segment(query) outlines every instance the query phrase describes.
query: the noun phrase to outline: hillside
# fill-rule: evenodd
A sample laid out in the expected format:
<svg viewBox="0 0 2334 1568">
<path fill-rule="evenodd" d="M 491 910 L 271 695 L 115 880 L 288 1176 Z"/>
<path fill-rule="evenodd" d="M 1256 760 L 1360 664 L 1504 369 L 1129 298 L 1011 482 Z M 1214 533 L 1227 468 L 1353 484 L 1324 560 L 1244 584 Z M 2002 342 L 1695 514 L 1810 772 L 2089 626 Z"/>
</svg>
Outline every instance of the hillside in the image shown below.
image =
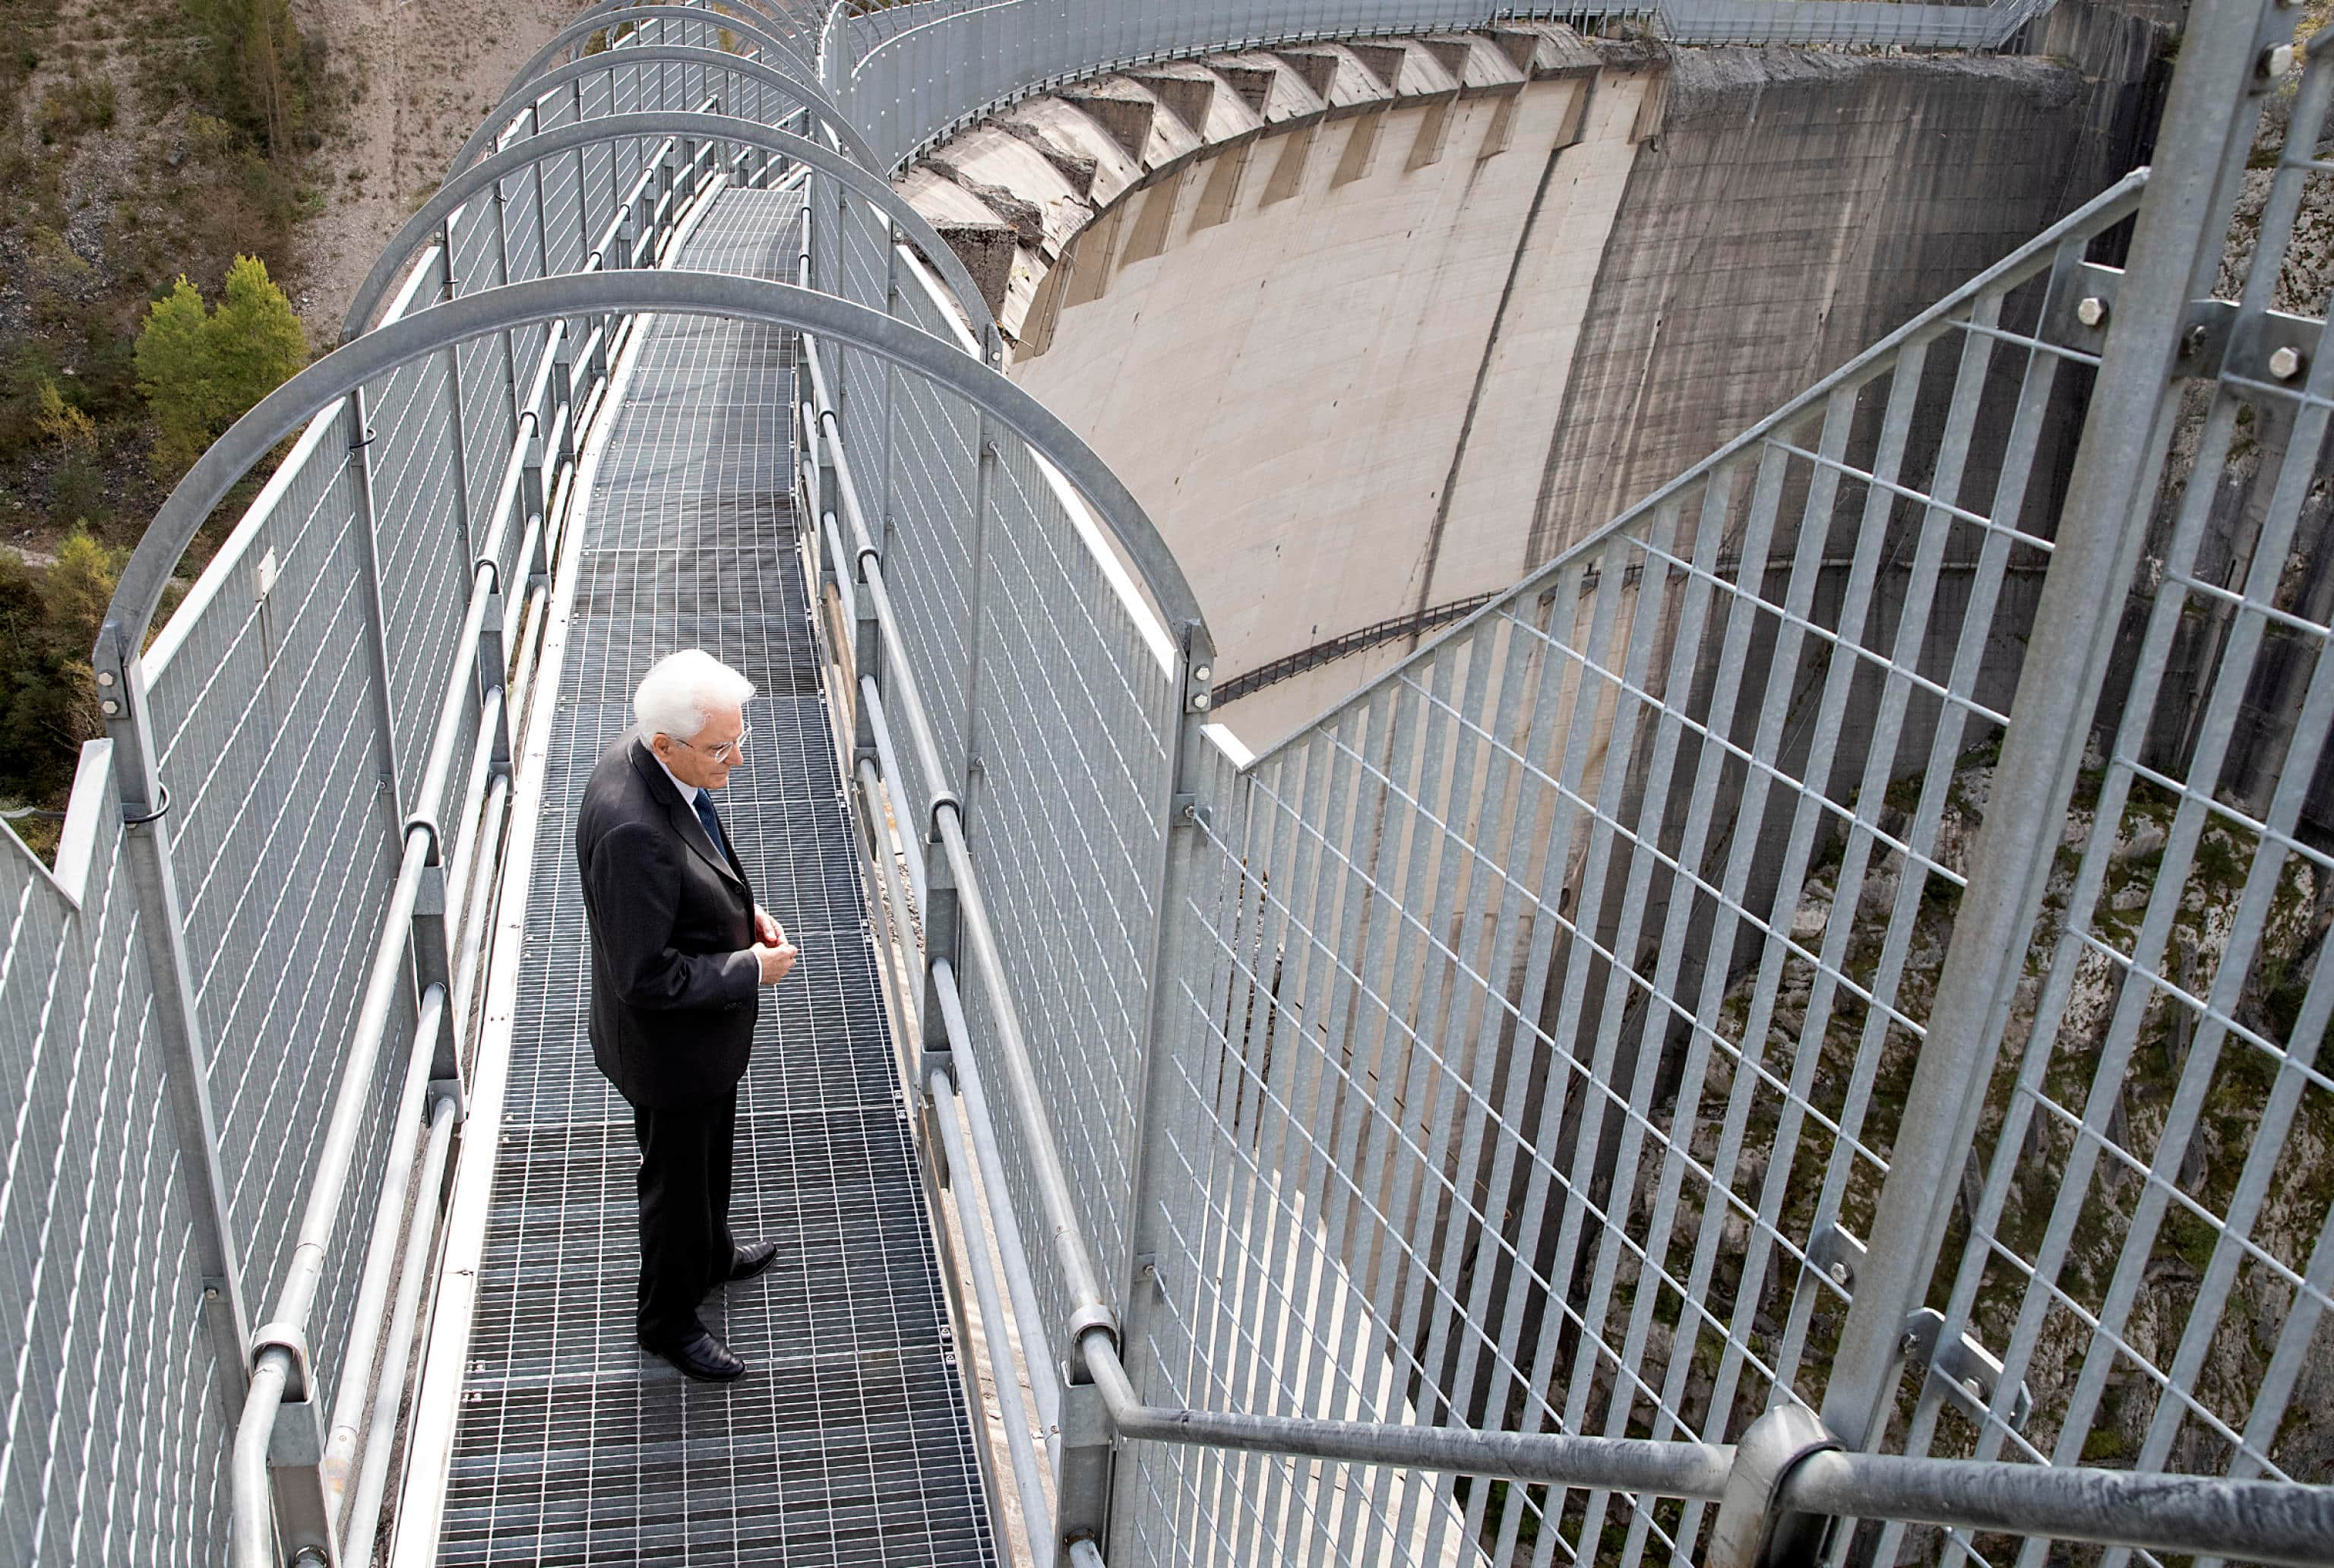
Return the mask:
<svg viewBox="0 0 2334 1568">
<path fill-rule="evenodd" d="M 159 451 L 134 355 L 145 310 L 181 276 L 214 302 L 236 255 L 258 256 L 301 316 L 313 352 L 330 347 L 353 289 L 392 230 L 426 198 L 468 130 L 502 93 L 515 70 L 577 9 L 574 0 L 506 0 L 485 24 L 479 6 L 436 0 L 0 0 L 10 43 L 0 53 L 0 809 L 60 805 L 78 744 L 95 720 L 84 687 L 86 655 L 115 570 L 187 461 Z M 54 832 L 37 816 L 12 819 L 36 845 Z"/>
</svg>

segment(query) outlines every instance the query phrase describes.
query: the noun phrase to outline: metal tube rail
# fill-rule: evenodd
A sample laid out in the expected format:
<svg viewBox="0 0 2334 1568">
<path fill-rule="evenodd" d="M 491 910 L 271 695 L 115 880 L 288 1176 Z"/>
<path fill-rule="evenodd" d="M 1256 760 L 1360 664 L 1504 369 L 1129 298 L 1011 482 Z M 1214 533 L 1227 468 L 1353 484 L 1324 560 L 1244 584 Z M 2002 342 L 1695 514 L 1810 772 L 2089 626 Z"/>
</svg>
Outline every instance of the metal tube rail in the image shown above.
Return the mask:
<svg viewBox="0 0 2334 1568">
<path fill-rule="evenodd" d="M 488 913 L 497 879 L 483 873 L 483 868 L 498 861 L 506 834 L 506 810 L 511 781 L 509 773 L 497 772 L 491 775 L 481 813 L 468 837 L 483 841 L 476 862 L 482 870 L 464 890 L 460 903 L 452 906 L 463 913 L 449 972 L 453 979 L 456 1016 L 467 1025 L 470 1019 L 471 1005 L 477 993 Z M 503 688 L 493 692 L 490 701 L 497 708 L 503 706 Z"/>
<path fill-rule="evenodd" d="M 296 1251 L 271 1323 L 302 1332 L 346 1179 L 373 1063 L 385 1030 L 394 984 L 401 976 L 404 928 L 409 923 L 428 841 L 418 826 L 409 833 L 404 864 L 392 896 L 388 928 L 400 936 L 395 943 L 384 941 L 378 951 L 314 1180 L 304 1212 Z M 233 1559 L 236 1568 L 274 1568 L 274 1521 L 268 1459 L 276 1420 L 295 1369 L 305 1374 L 289 1345 L 273 1342 L 259 1352 L 235 1438 L 232 1461 Z M 441 987 L 433 985 L 421 1000 L 417 1042 L 434 1040 L 437 1018 L 448 1001 Z"/>
<path fill-rule="evenodd" d="M 2324 1568 L 2334 1534 L 2334 1486 L 2042 1465 L 1828 1451 L 1808 1455 L 1784 1477 L 1779 1501 L 1789 1511 L 1844 1518 L 1887 1519 L 2024 1536 L 2040 1536 L 2304 1568 Z"/>
<path fill-rule="evenodd" d="M 1000 1420 L 1004 1429 L 1027 1533 L 1034 1554 L 1037 1552 L 1040 1523 L 1052 1517 L 1031 1438 L 995 1275 L 995 1266 L 977 1207 L 964 1202 L 965 1188 L 957 1186 L 968 1259 L 972 1274 L 998 1396 Z M 935 1100 L 942 1102 L 942 1113 L 936 1118 L 951 1170 L 968 1170 L 963 1105 L 950 1073 L 937 1066 L 927 1080 Z"/>
<path fill-rule="evenodd" d="M 440 1216 L 438 1205 L 424 1203 L 415 1217 L 408 1265 L 402 1274 L 391 1330 L 388 1357 L 374 1398 L 374 1409 L 342 1561 L 351 1568 L 364 1568 L 371 1563 L 374 1541 L 380 1523 L 396 1427 L 402 1405 L 405 1377 L 416 1335 L 428 1260 L 433 1255 Z M 441 1185 L 459 1110 L 451 1097 L 441 1096 L 432 1104 L 419 1191 L 425 1197 Z"/>
<path fill-rule="evenodd" d="M 1094 1339 L 1107 1338 L 1114 1359 L 1118 1318 L 1109 1305 L 1095 1260 L 1077 1219 L 1070 1187 L 1024 1037 L 1001 957 L 963 833 L 958 803 L 951 797 L 933 803 L 934 825 L 955 876 L 962 931 L 995 1011 L 1010 1102 L 1027 1135 L 1030 1160 L 1056 1260 L 1062 1269 L 1072 1307 L 1071 1330 L 1082 1350 Z"/>
<path fill-rule="evenodd" d="M 1521 1481 L 1716 1501 L 1722 1497 L 1734 1457 L 1733 1446 L 1685 1441 L 1620 1438 L 1287 1417 L 1148 1406 L 1138 1401 L 1114 1345 L 1104 1331 L 1089 1329 L 1080 1339 L 1081 1353 L 1120 1436 L 1136 1439 L 1397 1467 L 1455 1472 Z"/>
<path fill-rule="evenodd" d="M 973 1146 L 987 1193 L 998 1195 L 989 1207 L 1005 1264 L 1005 1273 L 1037 1395 L 1041 1423 L 1051 1432 L 1057 1432 L 1059 1422 L 1059 1378 L 1016 1212 L 1012 1207 L 999 1149 L 978 1066 L 969 1048 L 969 1032 L 952 966 L 945 959 L 932 965 L 933 984 L 949 1036 L 960 1053 L 961 1071 L 953 1081 L 966 1109 Z"/>
<path fill-rule="evenodd" d="M 342 1360 L 343 1366 L 370 1369 L 378 1351 L 381 1332 L 390 1309 L 391 1282 L 396 1275 L 411 1196 L 410 1160 L 391 1159 L 369 1243 Z M 327 1429 L 323 1467 L 328 1499 L 336 1510 L 346 1490 L 349 1468 L 357 1456 L 365 1384 L 359 1379 L 344 1377 L 336 1393 Z M 399 1129 L 420 1121 L 426 1107 L 436 1030 L 417 1033 L 393 1122 Z"/>
<path fill-rule="evenodd" d="M 429 829 L 419 822 L 408 830 L 399 873 L 391 893 L 324 1138 L 304 1208 L 296 1245 L 270 1322 L 304 1331 L 354 1157 L 362 1116 L 369 1100 L 372 1068 L 387 1030 L 403 970 L 407 938 L 421 880 L 433 846 Z"/>
<path fill-rule="evenodd" d="M 467 909 L 474 887 L 490 879 L 485 874 L 492 857 L 481 858 L 476 827 L 484 821 L 480 814 L 493 781 L 501 776 L 494 770 L 492 736 L 502 720 L 505 687 L 498 685 L 489 689 L 479 717 L 479 739 L 474 746 L 460 806 L 454 814 L 456 851 L 446 870 L 446 903 L 449 916 Z M 458 992 L 456 1016 L 467 1015 Z M 458 937 L 458 928 L 448 930 L 449 944 Z"/>
<path fill-rule="evenodd" d="M 863 672 L 860 677 L 860 696 L 866 711 L 883 776 L 888 779 L 902 778 L 894 749 L 878 683 L 872 674 Z M 911 887 L 921 908 L 928 894 L 929 872 L 918 842 L 913 834 L 899 834 L 902 852 L 908 862 Z"/>
<path fill-rule="evenodd" d="M 264 1352 L 255 1366 L 234 1440 L 231 1463 L 232 1568 L 276 1568 L 268 1458 L 269 1445 L 294 1363 L 290 1351 L 278 1347 Z"/>
</svg>

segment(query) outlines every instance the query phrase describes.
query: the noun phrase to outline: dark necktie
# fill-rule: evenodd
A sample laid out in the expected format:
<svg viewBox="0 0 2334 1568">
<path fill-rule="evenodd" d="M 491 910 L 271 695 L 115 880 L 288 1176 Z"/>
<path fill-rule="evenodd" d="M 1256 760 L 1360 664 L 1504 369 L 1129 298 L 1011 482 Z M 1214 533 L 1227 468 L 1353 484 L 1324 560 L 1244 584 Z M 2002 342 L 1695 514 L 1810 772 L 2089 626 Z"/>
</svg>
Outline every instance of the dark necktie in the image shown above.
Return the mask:
<svg viewBox="0 0 2334 1568">
<path fill-rule="evenodd" d="M 695 811 L 718 854 L 726 855 L 726 847 L 720 824 L 709 799 L 709 794 L 700 788 L 694 797 Z"/>
</svg>

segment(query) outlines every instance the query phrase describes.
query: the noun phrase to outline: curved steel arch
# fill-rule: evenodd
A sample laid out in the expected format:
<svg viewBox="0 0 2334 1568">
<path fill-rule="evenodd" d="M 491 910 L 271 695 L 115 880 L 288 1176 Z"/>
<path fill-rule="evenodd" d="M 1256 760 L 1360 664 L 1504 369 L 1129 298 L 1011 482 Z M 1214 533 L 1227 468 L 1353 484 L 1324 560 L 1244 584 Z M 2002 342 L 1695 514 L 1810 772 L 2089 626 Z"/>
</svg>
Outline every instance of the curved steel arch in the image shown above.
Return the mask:
<svg viewBox="0 0 2334 1568">
<path fill-rule="evenodd" d="M 166 499 L 120 577 L 92 657 L 103 686 L 126 678 L 173 571 L 205 519 L 255 463 L 326 406 L 412 360 L 489 332 L 569 315 L 643 312 L 714 315 L 796 329 L 868 352 L 973 403 L 1048 459 L 1093 506 L 1126 553 L 1171 629 L 1205 625 L 1183 571 L 1138 501 L 1085 442 L 1033 397 L 955 345 L 871 309 L 796 285 L 729 274 L 682 271 L 626 270 L 608 274 L 564 275 L 482 290 L 400 318 L 330 352 L 273 391 L 210 447 Z"/>
<path fill-rule="evenodd" d="M 457 174 L 390 240 L 357 293 L 340 338 L 345 343 L 362 333 L 407 256 L 453 212 L 480 191 L 544 159 L 594 142 L 631 136 L 688 136 L 709 141 L 729 141 L 786 155 L 837 178 L 886 214 L 940 272 L 966 311 L 977 334 L 993 320 L 987 303 L 962 262 L 923 216 L 885 181 L 816 141 L 729 116 L 669 110 L 595 118 L 527 137 Z"/>
<path fill-rule="evenodd" d="M 815 79 L 815 66 L 778 36 L 756 23 L 702 7 L 650 0 L 602 0 L 556 34 L 515 72 L 506 94 L 519 91 L 546 67 L 554 56 L 593 33 L 629 22 L 657 20 L 694 22 L 719 26 L 746 36 L 765 49 L 776 51 L 795 67 Z"/>
<path fill-rule="evenodd" d="M 459 150 L 447 171 L 448 179 L 472 162 L 503 126 L 540 95 L 595 72 L 636 64 L 680 63 L 728 71 L 774 88 L 811 110 L 836 134 L 854 159 L 871 169 L 878 167 L 874 153 L 855 127 L 840 113 L 819 88 L 757 60 L 696 46 L 652 44 L 601 52 L 552 69 L 515 88 L 486 117 Z"/>
</svg>

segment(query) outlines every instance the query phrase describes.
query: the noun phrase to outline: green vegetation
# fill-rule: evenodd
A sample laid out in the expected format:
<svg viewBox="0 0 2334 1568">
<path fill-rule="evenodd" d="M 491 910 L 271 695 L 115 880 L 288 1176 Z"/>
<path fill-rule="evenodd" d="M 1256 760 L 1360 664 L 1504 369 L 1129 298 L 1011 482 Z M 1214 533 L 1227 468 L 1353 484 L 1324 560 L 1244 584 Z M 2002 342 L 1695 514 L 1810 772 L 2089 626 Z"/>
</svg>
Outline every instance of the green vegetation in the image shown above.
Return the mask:
<svg viewBox="0 0 2334 1568">
<path fill-rule="evenodd" d="M 61 801 L 70 785 L 79 744 L 100 731 L 90 656 L 124 554 L 78 530 L 64 539 L 53 566 L 36 572 L 13 550 L 0 549 L 0 794 L 29 801 Z"/>
<path fill-rule="evenodd" d="M 287 0 L 188 0 L 188 10 L 207 43 L 201 56 L 207 77 L 208 96 L 222 119 L 255 141 L 271 161 L 280 165 L 305 148 L 312 86 L 322 64 L 317 46 L 299 34 Z"/>
<path fill-rule="evenodd" d="M 0 269 L 11 286 L 0 293 L 0 805 L 62 806 L 79 743 L 97 732 L 83 681 L 96 620 L 72 607 L 105 602 L 112 572 L 172 484 L 218 431 L 306 361 L 306 346 L 280 282 L 297 283 L 300 221 L 316 207 L 307 167 L 349 86 L 295 24 L 291 0 L 133 0 L 70 14 L 59 0 L 10 0 L 8 42 L 0 51 Z M 219 535 L 215 525 L 188 565 Z"/>
<path fill-rule="evenodd" d="M 239 256 L 228 271 L 222 300 L 207 313 L 199 293 L 182 274 L 169 293 L 150 305 L 135 349 L 140 390 L 149 402 L 160 428 L 152 455 L 157 474 L 174 475 L 184 470 L 241 415 L 307 363 L 308 347 L 298 318 L 258 257 Z"/>
</svg>

